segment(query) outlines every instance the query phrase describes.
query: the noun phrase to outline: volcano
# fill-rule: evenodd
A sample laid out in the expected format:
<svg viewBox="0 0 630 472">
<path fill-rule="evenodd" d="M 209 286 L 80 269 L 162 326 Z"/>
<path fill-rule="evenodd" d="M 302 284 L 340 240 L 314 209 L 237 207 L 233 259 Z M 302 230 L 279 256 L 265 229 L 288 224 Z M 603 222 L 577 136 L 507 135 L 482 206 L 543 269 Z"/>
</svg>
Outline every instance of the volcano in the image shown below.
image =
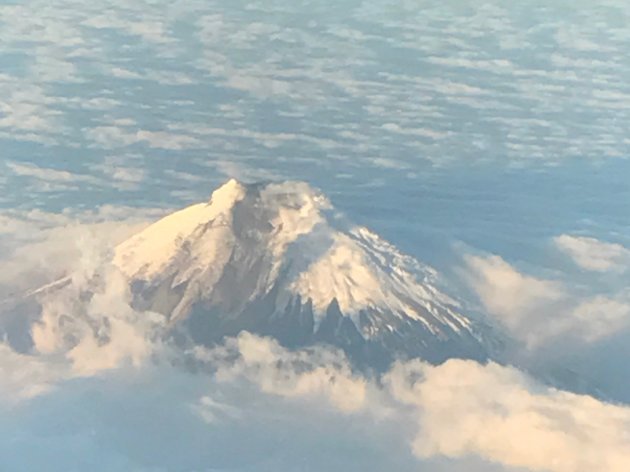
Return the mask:
<svg viewBox="0 0 630 472">
<path fill-rule="evenodd" d="M 383 368 L 396 358 L 420 358 L 436 364 L 454 356 L 482 361 L 489 358 L 496 342 L 490 328 L 482 321 L 462 315 L 457 302 L 438 288 L 438 275 L 435 270 L 407 256 L 366 228 L 352 225 L 337 213 L 323 194 L 302 182 L 246 184 L 231 180 L 214 191 L 209 201 L 193 205 L 166 216 L 116 247 L 113 262 L 129 281 L 136 308 L 160 313 L 168 319 L 169 331 L 181 339 L 208 346 L 244 331 L 272 337 L 290 349 L 323 343 L 340 348 L 357 364 Z"/>
</svg>

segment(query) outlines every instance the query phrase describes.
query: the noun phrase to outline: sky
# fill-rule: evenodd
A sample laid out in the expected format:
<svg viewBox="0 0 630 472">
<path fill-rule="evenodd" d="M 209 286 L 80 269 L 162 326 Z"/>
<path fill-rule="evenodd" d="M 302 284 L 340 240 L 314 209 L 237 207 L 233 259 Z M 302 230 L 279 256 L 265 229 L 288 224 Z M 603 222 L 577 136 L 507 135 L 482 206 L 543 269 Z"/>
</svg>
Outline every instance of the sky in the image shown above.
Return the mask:
<svg viewBox="0 0 630 472">
<path fill-rule="evenodd" d="M 207 363 L 209 373 L 189 374 L 175 367 L 179 355 L 150 336 L 158 322 L 133 311 L 116 275 L 107 272 L 98 306 L 82 307 L 90 316 L 111 320 L 119 333 L 104 346 L 87 337 L 78 351 L 61 352 L 42 334 L 40 355 L 26 355 L 0 343 L 0 451 L 7 470 L 111 471 L 310 470 L 552 471 L 628 470 L 630 459 L 630 389 L 625 361 L 630 353 L 630 232 L 629 215 L 630 93 L 630 4 L 621 0 L 485 1 L 460 0 L 180 1 L 0 1 L 0 295 L 4 297 L 72 273 L 74 285 L 84 284 L 99 268 L 113 244 L 169 211 L 205 200 L 223 181 L 300 180 L 322 190 L 348 219 L 373 230 L 404 252 L 437 268 L 471 311 L 488 315 L 519 345 L 514 357 L 538 375 L 561 369 L 596 387 L 595 397 L 548 388 L 541 379 L 513 368 L 456 361 L 435 367 L 419 363 L 398 364 L 381 383 L 358 376 L 333 353 L 290 353 L 265 339 L 245 336 L 232 342 L 237 362 L 219 352 L 186 353 Z M 274 372 L 278 358 L 311 366 Z M 55 300 L 56 313 L 76 310 L 71 300 Z M 261 361 L 247 357 L 250 350 L 269 354 Z"/>
</svg>

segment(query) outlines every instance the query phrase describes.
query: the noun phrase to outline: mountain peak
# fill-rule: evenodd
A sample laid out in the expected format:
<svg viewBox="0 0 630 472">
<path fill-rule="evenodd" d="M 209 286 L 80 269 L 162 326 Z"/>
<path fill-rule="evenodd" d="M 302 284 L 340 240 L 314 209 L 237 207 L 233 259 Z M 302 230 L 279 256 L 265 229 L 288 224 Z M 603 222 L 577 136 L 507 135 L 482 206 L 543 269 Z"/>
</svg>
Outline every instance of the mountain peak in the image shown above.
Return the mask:
<svg viewBox="0 0 630 472">
<path fill-rule="evenodd" d="M 291 244 L 306 234 L 320 235 L 314 229 L 327 226 L 323 210 L 330 209 L 331 205 L 321 193 L 303 182 L 258 183 L 246 184 L 231 179 L 213 192 L 209 202 L 195 204 L 166 216 L 118 246 L 115 251 L 114 263 L 127 277 L 153 284 L 171 274 L 179 274 L 175 279 L 179 284 L 190 277 L 197 278 L 220 266 L 223 257 L 234 253 L 243 253 L 244 260 L 265 255 L 265 260 L 279 270 L 278 264 Z M 315 239 L 311 238 L 311 250 L 317 250 L 313 245 Z"/>
<path fill-rule="evenodd" d="M 314 340 L 318 336 L 341 336 L 355 341 L 390 338 L 409 344 L 409 349 L 424 351 L 431 345 L 459 338 L 478 355 L 481 351 L 474 322 L 456 312 L 456 303 L 435 287 L 436 272 L 400 252 L 364 227 L 338 228 L 338 219 L 330 216 L 331 204 L 322 193 L 303 182 L 291 182 L 244 184 L 232 179 L 214 191 L 209 202 L 193 205 L 167 216 L 118 246 L 115 252 L 114 263 L 129 279 L 141 306 L 168 316 L 172 325 L 194 321 L 196 333 L 205 333 L 204 339 L 211 339 L 219 333 L 236 334 L 241 328 L 274 335 L 271 325 L 293 326 L 300 334 L 297 338 Z M 411 335 L 399 332 L 402 327 L 411 331 Z"/>
<path fill-rule="evenodd" d="M 213 192 L 209 204 L 224 208 L 230 208 L 237 202 L 243 199 L 247 192 L 247 187 L 235 179 L 232 178 L 215 190 Z"/>
</svg>

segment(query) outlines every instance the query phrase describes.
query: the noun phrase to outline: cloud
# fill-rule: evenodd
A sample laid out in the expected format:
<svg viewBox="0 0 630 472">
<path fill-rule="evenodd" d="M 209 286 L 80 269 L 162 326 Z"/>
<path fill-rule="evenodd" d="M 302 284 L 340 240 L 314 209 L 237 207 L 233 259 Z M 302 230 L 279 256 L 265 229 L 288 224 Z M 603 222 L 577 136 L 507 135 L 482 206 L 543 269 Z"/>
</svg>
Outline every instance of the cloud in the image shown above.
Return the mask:
<svg viewBox="0 0 630 472">
<path fill-rule="evenodd" d="M 164 328 L 158 316 L 132 309 L 127 281 L 103 262 L 104 254 L 87 246 L 81 251 L 79 268 L 63 291 L 42 297 L 43 318 L 33 326 L 35 349 L 30 355 L 14 353 L 8 345 L 1 345 L 0 386 L 8 404 L 19 404 L 19 409 L 0 409 L 0 438 L 11 433 L 14 447 L 3 454 L 8 464 L 31 465 L 35 460 L 18 454 L 25 447 L 38 447 L 57 470 L 78 470 L 79 464 L 94 464 L 93 470 L 121 467 L 134 470 L 190 471 L 195 470 L 322 470 L 414 470 L 423 466 L 435 471 L 508 470 L 518 467 L 557 472 L 584 470 L 623 471 L 630 457 L 630 408 L 542 386 L 514 368 L 454 359 L 436 367 L 420 361 L 399 362 L 381 379 L 354 372 L 342 353 L 323 346 L 296 351 L 281 347 L 276 341 L 245 332 L 212 349 L 198 347 L 189 352 L 165 346 L 156 335 Z M 76 451 L 69 455 L 63 445 L 70 440 Z M 168 456 L 158 453 L 168 445 Z"/>
<path fill-rule="evenodd" d="M 15 175 L 31 177 L 41 180 L 58 181 L 66 182 L 85 180 L 86 176 L 74 174 L 66 171 L 61 171 L 49 168 L 45 168 L 30 164 L 22 164 L 14 162 L 8 162 L 6 165 Z"/>
<path fill-rule="evenodd" d="M 0 92 L 2 96 L 0 100 L 0 129 L 5 129 L 16 133 L 14 140 L 21 135 L 26 137 L 25 139 L 30 140 L 29 136 L 33 133 L 41 139 L 60 130 L 61 126 L 59 119 L 60 112 L 52 107 L 55 100 L 49 96 L 43 87 L 23 82 L 17 77 L 5 75 L 0 75 Z"/>
<path fill-rule="evenodd" d="M 521 273 L 500 257 L 495 255 L 486 256 L 466 255 L 464 277 L 481 302 L 485 311 L 491 315 L 517 339 L 523 340 L 531 349 L 561 339 L 564 343 L 568 340 L 594 342 L 616 334 L 630 325 L 630 295 L 625 292 L 612 295 L 574 293 L 562 282 L 538 278 Z"/>
<path fill-rule="evenodd" d="M 19 293 L 48 283 L 70 274 L 90 273 L 114 245 L 143 228 L 152 220 L 163 215 L 163 210 L 104 206 L 94 211 L 57 213 L 51 213 L 35 210 L 25 212 L 9 211 L 0 216 L 0 261 L 4 269 L 0 274 L 0 296 Z"/>
<path fill-rule="evenodd" d="M 263 392 L 290 398 L 301 397 L 323 396 L 341 411 L 349 413 L 358 411 L 364 408 L 367 402 L 367 383 L 365 379 L 353 374 L 347 360 L 342 353 L 323 348 L 315 348 L 310 351 L 289 351 L 283 348 L 274 340 L 267 338 L 261 338 L 246 332 L 236 338 L 228 340 L 224 348 L 214 352 L 201 349 L 197 349 L 197 358 L 219 364 L 217 379 L 221 382 L 228 382 L 241 377 L 255 383 Z M 224 362 L 235 357 L 236 361 Z"/>
<path fill-rule="evenodd" d="M 58 381 L 65 376 L 64 369 L 36 357 L 18 353 L 5 343 L 0 343 L 0 375 L 2 379 L 0 383 L 0 399 L 3 403 L 12 405 L 18 402 L 32 398 L 50 392 Z"/>
<path fill-rule="evenodd" d="M 152 148 L 171 150 L 178 150 L 194 148 L 200 148 L 204 147 L 203 143 L 199 140 L 191 136 L 159 131 L 151 131 L 141 130 L 137 132 L 136 137 L 138 141 L 145 142 Z"/>
<path fill-rule="evenodd" d="M 149 133 L 158 133 L 171 122 L 197 120 L 210 126 L 261 131 L 261 123 L 274 123 L 274 131 L 299 130 L 340 151 L 313 159 L 323 165 L 338 165 L 342 155 L 348 167 L 362 156 L 421 156 L 435 165 L 453 165 L 473 161 L 527 165 L 535 159 L 554 163 L 577 156 L 601 159 L 625 156 L 623 83 L 628 69 L 618 59 L 629 38 L 617 27 L 600 28 L 614 11 L 610 5 L 589 12 L 597 21 L 585 23 L 581 17 L 568 22 L 554 20 L 555 7 L 549 14 L 533 7 L 532 14 L 547 18 L 541 24 L 550 34 L 551 42 L 512 14 L 513 9 L 477 5 L 467 15 L 449 7 L 448 21 L 440 28 L 435 28 L 444 13 L 438 8 L 428 8 L 421 19 L 404 3 L 389 11 L 357 4 L 348 8 L 337 26 L 324 28 L 324 13 L 315 7 L 310 22 L 285 24 L 285 18 L 303 14 L 295 5 L 279 4 L 273 17 L 262 7 L 260 18 L 250 22 L 255 11 L 236 5 L 177 4 L 177 8 L 147 8 L 144 2 L 130 7 L 115 1 L 106 16 L 87 3 L 68 10 L 49 5 L 1 6 L 4 17 L 13 19 L 4 28 L 9 73 L 0 80 L 0 138 L 9 142 L 55 144 L 64 149 L 85 144 L 72 139 L 80 122 L 88 139 L 111 132 L 113 140 L 90 149 L 85 158 L 99 157 L 98 147 L 114 148 L 139 143 L 156 149 L 213 151 L 228 144 L 224 138 L 193 144 L 193 136 L 171 137 L 149 134 L 144 139 L 94 127 L 92 137 L 87 131 L 101 119 L 98 109 L 119 109 L 132 114 Z M 281 140 L 271 136 L 258 140 L 271 149 L 282 144 L 287 156 L 313 152 L 305 139 Z M 541 136 L 540 129 L 519 124 L 505 125 L 505 120 L 545 117 L 555 115 L 554 127 Z M 181 85 L 202 84 L 210 80 L 218 98 L 207 108 L 194 88 Z M 338 132 L 355 126 L 362 130 L 366 141 L 359 146 L 344 141 Z M 138 102 L 135 81 L 110 81 L 111 77 L 142 78 L 142 89 L 152 92 Z M 192 94 L 197 98 L 185 108 L 168 99 Z M 383 68 L 394 48 L 401 57 L 396 67 Z M 258 148 L 233 145 L 242 154 L 260 154 Z M 415 74 L 410 66 L 426 62 L 428 74 Z M 403 165 L 417 161 L 398 158 L 398 172 L 407 172 Z M 227 103 L 234 109 L 230 114 L 217 112 Z M 383 118 L 399 127 L 383 130 Z M 469 142 L 486 143 L 482 153 Z M 532 54 L 532 61 L 525 61 L 519 50 Z M 378 173 L 378 164 L 363 172 Z M 101 97 L 88 96 L 96 89 Z M 37 30 L 37 42 L 29 41 Z M 367 28 L 372 23 L 385 28 Z M 153 60 L 167 55 L 165 62 Z M 555 47 L 553 56 L 546 47 Z"/>
<path fill-rule="evenodd" d="M 9 160 L 19 155 L 41 156 L 42 167 L 13 163 L 1 177 L 3 191 L 0 219 L 0 295 L 75 273 L 67 296 L 47 299 L 41 323 L 34 327 L 38 349 L 27 356 L 0 344 L 0 455 L 6 470 L 96 471 L 291 470 L 504 471 L 515 465 L 535 470 L 614 470 L 627 459 L 627 408 L 542 387 L 513 369 L 454 361 L 443 366 L 404 364 L 395 389 L 352 371 L 335 352 L 288 352 L 270 340 L 243 335 L 223 347 L 234 358 L 217 357 L 213 373 L 185 371 L 186 358 L 154 366 L 156 319 L 130 308 L 128 293 L 115 272 L 101 268 L 102 248 L 142 223 L 149 211 L 109 207 L 90 213 L 73 210 L 60 214 L 11 210 L 4 202 L 25 206 L 21 185 L 27 182 L 29 199 L 43 206 L 76 198 L 73 190 L 52 200 L 43 190 L 70 190 L 99 183 L 97 199 L 109 198 L 106 189 L 134 190 L 145 201 L 168 198 L 154 171 L 169 177 L 193 173 L 203 161 L 212 171 L 254 179 L 305 174 L 323 182 L 329 174 L 351 176 L 343 188 L 330 184 L 356 211 L 353 182 L 382 184 L 390 194 L 391 181 L 379 174 L 421 169 L 424 162 L 454 167 L 471 162 L 536 166 L 539 160 L 553 164 L 576 158 L 610 159 L 627 155 L 627 64 L 621 59 L 628 48 L 627 28 L 609 22 L 629 13 L 624 2 L 609 2 L 568 15 L 552 4 L 531 8 L 526 19 L 509 5 L 499 9 L 480 2 L 464 13 L 446 5 L 418 10 L 416 2 L 366 2 L 339 9 L 336 24 L 329 27 L 329 10 L 315 6 L 303 23 L 304 5 L 284 2 L 246 7 L 234 2 L 127 3 L 115 0 L 104 14 L 86 1 L 61 8 L 59 2 L 1 6 L 4 74 L 0 74 L 0 140 Z M 514 334 L 534 346 L 556 344 L 562 349 L 574 337 L 581 353 L 598 344 L 607 350 L 612 335 L 625 347 L 613 380 L 620 385 L 626 381 L 628 297 L 626 291 L 599 293 L 583 273 L 584 286 L 523 270 L 500 258 L 483 258 L 467 266 L 482 305 Z M 555 240 L 559 248 L 587 272 L 624 279 L 628 249 L 567 234 Z M 138 166 L 120 156 L 102 161 L 103 150 L 127 146 L 147 151 Z M 588 366 L 597 373 L 611 368 L 609 351 Z M 78 297 L 95 275 L 102 278 L 89 301 Z M 59 170 L 77 158 L 90 174 Z M 149 149 L 176 151 L 176 159 L 163 160 Z M 109 80 L 114 76 L 141 77 L 143 82 Z M 112 121 L 105 115 L 134 117 L 132 121 Z M 400 185 L 401 196 L 420 191 Z M 189 183 L 187 198 L 200 190 Z M 368 213 L 386 225 L 376 209 Z"/>
<path fill-rule="evenodd" d="M 619 244 L 609 243 L 593 238 L 568 235 L 567 233 L 554 238 L 554 242 L 558 249 L 566 254 L 581 268 L 589 271 L 602 272 L 625 272 L 630 266 L 630 250 Z"/>
<path fill-rule="evenodd" d="M 586 470 L 624 471 L 630 454 L 630 407 L 607 404 L 588 396 L 577 395 L 542 386 L 515 369 L 492 364 L 483 365 L 472 361 L 452 360 L 437 367 L 418 361 L 399 363 L 379 382 L 350 372 L 342 356 L 321 348 L 308 351 L 287 351 L 268 339 L 245 334 L 213 350 L 196 353 L 205 366 L 213 366 L 215 374 L 183 371 L 181 362 L 159 365 L 146 364 L 133 370 L 123 367 L 72 381 L 59 382 L 50 390 L 42 365 L 50 366 L 48 358 L 30 370 L 33 359 L 5 357 L 14 364 L 8 373 L 15 375 L 18 365 L 25 367 L 32 390 L 17 390 L 23 397 L 19 408 L 8 411 L 0 406 L 0 438 L 11 431 L 14 447 L 3 456 L 7 462 L 22 465 L 31 463 L 18 453 L 26 446 L 42 448 L 55 470 L 78 470 L 76 465 L 95 462 L 95 470 L 103 470 L 114 461 L 134 470 L 190 471 L 195 470 L 319 470 L 327 464 L 326 470 L 380 470 L 396 466 L 399 471 L 425 469 L 444 472 L 535 470 L 559 472 Z M 73 441 L 75 453 L 69 455 L 61 445 L 75 437 L 84 437 L 89 444 Z M 0 382 L 5 393 L 7 381 L 21 385 L 5 375 Z M 159 453 L 168 445 L 168 457 Z M 357 389 L 369 395 L 356 395 Z"/>
<path fill-rule="evenodd" d="M 141 187 L 145 179 L 147 171 L 142 165 L 141 161 L 135 155 L 125 155 L 121 156 L 107 156 L 100 165 L 93 167 L 105 175 L 112 186 L 120 190 L 134 190 Z M 136 165 L 134 161 L 140 161 Z"/>
<path fill-rule="evenodd" d="M 622 333 L 630 324 L 630 298 L 629 294 L 625 293 L 615 298 L 600 295 L 589 298 L 579 303 L 572 311 L 572 324 L 571 328 L 578 330 L 580 337 L 589 342 L 594 342 L 615 334 Z"/>
<path fill-rule="evenodd" d="M 143 143 L 154 149 L 174 150 L 195 149 L 204 147 L 203 142 L 196 138 L 188 135 L 178 134 L 162 131 L 156 131 L 140 130 L 133 132 L 118 126 L 100 126 L 84 129 L 85 136 L 96 144 L 96 145 L 105 149 L 110 149 L 129 146 L 138 143 Z"/>
<path fill-rule="evenodd" d="M 450 67 L 458 67 L 475 70 L 489 71 L 497 74 L 510 72 L 514 66 L 509 60 L 503 59 L 492 59 L 488 60 L 484 59 L 469 59 L 461 57 L 440 57 L 434 56 L 427 58 L 429 62 Z"/>
<path fill-rule="evenodd" d="M 248 165 L 245 163 L 239 163 L 232 160 L 226 160 L 221 159 L 214 161 L 204 161 L 199 163 L 202 165 L 214 168 L 221 174 L 229 178 L 235 178 L 238 180 L 247 182 L 267 180 L 277 180 L 285 176 L 280 172 L 274 172 L 264 169 L 259 166 Z"/>
<path fill-rule="evenodd" d="M 12 345 L 18 346 L 22 351 L 30 351 L 35 355 L 29 365 L 39 365 L 44 362 L 65 373 L 60 379 L 93 375 L 105 370 L 118 368 L 125 365 L 140 366 L 150 355 L 154 354 L 159 343 L 155 334 L 164 322 L 163 316 L 133 308 L 130 289 L 127 279 L 109 263 L 111 246 L 117 237 L 110 233 L 108 243 L 94 231 L 102 228 L 83 225 L 74 229 L 74 251 L 64 251 L 64 263 L 54 263 L 49 269 L 48 278 L 63 277 L 52 284 L 41 289 L 25 293 L 25 297 L 34 298 L 39 306 L 38 310 L 33 307 L 21 308 L 19 294 L 14 303 L 5 299 L 0 306 L 0 330 Z M 10 322 L 12 309 L 24 311 L 20 316 L 26 317 L 28 324 L 20 323 L 17 328 Z M 30 267 L 26 264 L 18 268 L 31 284 L 36 283 Z M 34 251 L 35 246 L 30 246 L 29 253 L 35 259 L 37 267 L 41 271 L 42 250 Z M 62 232 L 62 247 L 67 248 L 69 231 Z M 57 244 L 55 239 L 49 237 L 43 245 Z M 32 340 L 32 348 L 24 343 L 25 336 Z M 53 246 L 49 251 L 55 253 L 60 249 Z M 13 288 L 21 287 L 13 280 Z"/>
<path fill-rule="evenodd" d="M 514 332 L 525 330 L 530 323 L 535 324 L 535 316 L 544 316 L 547 311 L 540 309 L 555 305 L 560 301 L 564 300 L 566 296 L 563 286 L 559 283 L 554 281 L 539 279 L 522 274 L 500 257 L 495 255 L 487 257 L 467 255 L 465 261 L 469 272 L 466 276 L 468 282 L 476 292 L 486 310 Z"/>
<path fill-rule="evenodd" d="M 418 361 L 396 366 L 388 376 L 387 382 L 395 398 L 403 403 L 416 406 L 419 430 L 412 446 L 415 453 L 422 458 L 440 455 L 451 457 L 464 457 L 472 453 L 507 466 L 553 472 L 571 472 L 593 470 L 624 472 L 630 462 L 630 408 L 603 403 L 591 397 L 573 394 L 538 385 L 519 371 L 490 363 L 484 366 L 471 361 L 451 360 L 440 366 L 433 367 Z"/>
<path fill-rule="evenodd" d="M 89 260 L 85 262 L 82 268 L 86 273 L 74 273 L 68 284 L 58 293 L 48 294 L 41 297 L 42 316 L 32 327 L 33 349 L 42 355 L 63 355 L 69 361 L 73 376 L 91 376 L 101 371 L 117 368 L 127 364 L 138 367 L 156 350 L 156 332 L 165 321 L 163 317 L 154 313 L 135 310 L 132 306 L 130 288 L 125 277 L 112 267 L 105 265 L 105 270 L 98 262 Z M 95 262 L 95 267 L 89 267 Z"/>
<path fill-rule="evenodd" d="M 385 123 L 382 127 L 383 130 L 393 133 L 421 138 L 429 138 L 433 140 L 438 140 L 447 137 L 452 133 L 449 132 L 444 132 L 430 129 L 420 128 L 413 128 L 409 129 L 400 127 L 398 124 L 392 123 Z"/>
<path fill-rule="evenodd" d="M 163 16 L 158 14 L 153 18 L 151 12 L 146 12 L 137 20 L 136 18 L 130 19 L 124 16 L 120 15 L 121 11 L 116 7 L 110 14 L 104 15 L 94 15 L 87 18 L 82 21 L 82 26 L 84 26 L 98 30 L 109 29 L 119 30 L 131 35 L 136 36 L 147 42 L 162 46 L 175 41 L 170 35 L 167 22 Z"/>
<path fill-rule="evenodd" d="M 3 465 L 12 470 L 44 468 L 53 472 L 81 471 L 86 467 L 96 471 L 122 470 L 164 472 L 188 472 L 205 470 L 230 471 L 324 470 L 337 471 L 359 470 L 370 471 L 389 470 L 414 471 L 419 467 L 404 445 L 388 434 L 394 430 L 390 424 L 376 429 L 368 418 L 355 417 L 354 421 L 349 421 L 335 409 L 327 409 L 316 402 L 294 402 L 282 397 L 267 394 L 246 383 L 220 384 L 207 375 L 186 373 L 177 367 L 146 367 L 139 371 L 122 370 L 109 371 L 98 377 L 76 379 L 10 410 L 0 405 L 0 451 L 3 456 Z M 26 454 L 35 447 L 39 454 Z"/>
<path fill-rule="evenodd" d="M 124 68 L 116 67 L 112 67 L 108 72 L 114 77 L 124 79 L 138 79 L 142 78 L 142 75 L 138 73 Z"/>
<path fill-rule="evenodd" d="M 396 364 L 380 383 L 353 374 L 340 354 L 319 348 L 311 351 L 288 351 L 273 341 L 246 333 L 226 343 L 226 347 L 213 355 L 206 351 L 199 357 L 220 364 L 217 379 L 221 382 L 233 382 L 239 378 L 245 378 L 266 393 L 286 398 L 322 398 L 346 414 L 368 413 L 382 421 L 395 421 L 406 435 L 410 425 L 417 427 L 416 432 L 403 437 L 418 458 L 424 460 L 442 456 L 459 459 L 475 455 L 485 460 L 505 466 L 553 472 L 573 472 L 580 470 L 624 471 L 630 458 L 630 407 L 608 404 L 585 395 L 578 395 L 544 386 L 516 369 L 492 363 L 483 365 L 473 361 L 451 360 L 439 366 L 432 366 L 421 361 L 400 362 Z M 210 402 L 210 408 L 223 412 L 226 406 Z M 401 405 L 413 408 L 410 416 Z"/>
<path fill-rule="evenodd" d="M 84 184 L 100 186 L 104 186 L 106 182 L 90 175 L 43 167 L 29 163 L 7 162 L 6 165 L 16 177 L 25 177 L 34 181 L 27 187 L 32 190 L 40 192 L 69 190 L 77 187 L 77 185 Z"/>
</svg>

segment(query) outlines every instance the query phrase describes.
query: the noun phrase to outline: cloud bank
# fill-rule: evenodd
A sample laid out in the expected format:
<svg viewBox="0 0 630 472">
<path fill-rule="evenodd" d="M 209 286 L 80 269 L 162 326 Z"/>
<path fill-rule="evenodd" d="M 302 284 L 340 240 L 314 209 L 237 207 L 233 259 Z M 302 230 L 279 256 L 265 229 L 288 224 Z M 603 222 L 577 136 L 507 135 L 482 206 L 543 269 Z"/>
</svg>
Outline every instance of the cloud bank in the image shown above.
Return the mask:
<svg viewBox="0 0 630 472">
<path fill-rule="evenodd" d="M 274 340 L 243 333 L 214 348 L 183 349 L 159 336 L 164 328 L 160 315 L 133 309 L 126 279 L 107 263 L 107 255 L 93 245 L 80 244 L 66 266 L 70 271 L 64 290 L 41 298 L 41 315 L 30 324 L 34 344 L 28 352 L 18 352 L 7 342 L 0 344 L 0 452 L 11 470 L 46 468 L 53 471 L 108 470 L 157 471 L 235 470 L 360 470 L 511 471 L 568 472 L 594 470 L 625 472 L 630 461 L 630 406 L 552 388 L 513 367 L 454 359 L 436 367 L 421 361 L 398 362 L 384 376 L 374 377 L 353 371 L 342 353 L 323 347 L 294 351 L 283 348 Z M 506 325 L 517 332 L 528 326 L 542 337 L 543 320 L 534 317 L 545 304 L 565 302 L 569 288 L 559 282 L 522 274 L 498 256 L 467 258 L 470 269 L 475 271 L 479 296 L 492 313 L 507 317 Z M 605 299 L 592 297 L 578 303 L 555 321 L 547 310 L 548 324 L 559 326 L 556 337 L 583 332 L 575 327 L 579 321 L 593 329 L 593 313 L 597 313 L 607 335 L 611 322 L 604 317 L 625 318 L 624 307 Z M 93 231 L 91 223 L 68 228 L 69 234 Z M 57 244 L 57 237 L 39 245 Z M 19 250 L 6 259 L 22 255 Z M 37 448 L 38 455 L 26 453 Z"/>
<path fill-rule="evenodd" d="M 623 331 L 630 326 L 630 299 L 628 291 L 624 289 L 614 293 L 586 293 L 578 288 L 573 288 L 563 281 L 546 279 L 529 275 L 521 272 L 497 255 L 464 255 L 466 268 L 463 276 L 479 299 L 485 311 L 491 315 L 516 338 L 520 339 L 533 348 L 564 338 L 568 338 L 589 343 L 599 341 Z M 588 257 L 582 253 L 582 262 L 594 264 L 599 268 L 604 267 L 600 249 L 607 246 L 594 240 L 588 244 L 596 247 L 596 254 Z M 620 266 L 607 266 L 612 271 L 618 270 Z M 609 251 L 603 251 L 608 256 Z"/>
<path fill-rule="evenodd" d="M 608 243 L 595 238 L 575 236 L 564 234 L 555 238 L 554 241 L 557 247 L 566 254 L 580 267 L 585 270 L 599 272 L 625 272 L 630 266 L 630 250 L 619 244 Z"/>
</svg>

